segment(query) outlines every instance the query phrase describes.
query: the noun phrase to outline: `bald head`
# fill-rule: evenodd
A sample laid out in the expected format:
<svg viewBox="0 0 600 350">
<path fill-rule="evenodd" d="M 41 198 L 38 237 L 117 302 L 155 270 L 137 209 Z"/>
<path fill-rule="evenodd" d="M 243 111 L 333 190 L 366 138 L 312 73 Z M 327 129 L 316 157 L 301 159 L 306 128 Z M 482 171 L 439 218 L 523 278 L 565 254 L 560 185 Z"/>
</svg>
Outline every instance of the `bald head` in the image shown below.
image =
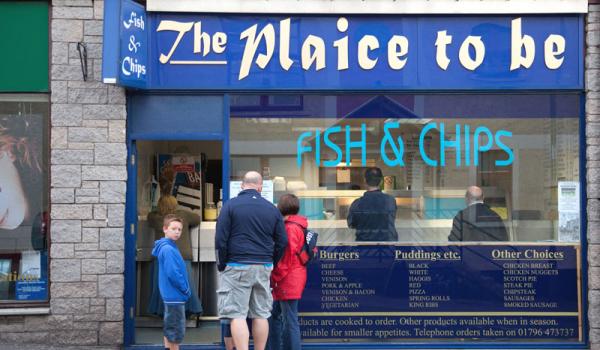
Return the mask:
<svg viewBox="0 0 600 350">
<path fill-rule="evenodd" d="M 262 185 L 263 181 L 262 177 L 258 172 L 254 171 L 248 171 L 244 176 L 242 182 L 242 189 L 254 189 L 261 193 L 262 190 Z"/>
<path fill-rule="evenodd" d="M 467 188 L 466 195 L 465 194 L 467 204 L 469 205 L 474 203 L 483 202 L 483 193 L 482 189 L 476 186 L 471 186 Z"/>
</svg>

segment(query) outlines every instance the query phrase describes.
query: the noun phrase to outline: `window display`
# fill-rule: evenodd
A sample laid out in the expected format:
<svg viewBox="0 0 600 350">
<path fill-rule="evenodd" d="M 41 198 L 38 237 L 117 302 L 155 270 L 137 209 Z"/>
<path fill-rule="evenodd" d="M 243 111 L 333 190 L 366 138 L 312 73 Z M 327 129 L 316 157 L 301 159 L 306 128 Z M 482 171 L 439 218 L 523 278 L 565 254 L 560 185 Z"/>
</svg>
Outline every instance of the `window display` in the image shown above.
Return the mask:
<svg viewBox="0 0 600 350">
<path fill-rule="evenodd" d="M 582 313 L 579 178 L 580 95 L 576 94 L 522 94 L 316 95 L 306 94 L 296 100 L 302 101 L 302 109 L 248 108 L 234 103 L 252 98 L 232 98 L 230 126 L 230 182 L 238 181 L 246 171 L 262 169 L 267 182 L 273 183 L 273 202 L 285 193 L 293 193 L 300 198 L 300 214 L 309 217 L 309 227 L 319 233 L 319 260 L 308 265 L 308 283 L 299 306 L 302 338 L 308 342 L 391 342 L 408 341 L 582 341 Z"/>
<path fill-rule="evenodd" d="M 48 191 L 47 174 L 48 170 L 47 151 L 48 144 L 47 131 L 48 104 L 46 96 L 30 95 L 0 95 L 0 233 L 1 237 L 0 252 L 0 303 L 11 303 L 23 301 L 46 301 L 48 297 L 47 235 L 48 231 Z"/>
</svg>

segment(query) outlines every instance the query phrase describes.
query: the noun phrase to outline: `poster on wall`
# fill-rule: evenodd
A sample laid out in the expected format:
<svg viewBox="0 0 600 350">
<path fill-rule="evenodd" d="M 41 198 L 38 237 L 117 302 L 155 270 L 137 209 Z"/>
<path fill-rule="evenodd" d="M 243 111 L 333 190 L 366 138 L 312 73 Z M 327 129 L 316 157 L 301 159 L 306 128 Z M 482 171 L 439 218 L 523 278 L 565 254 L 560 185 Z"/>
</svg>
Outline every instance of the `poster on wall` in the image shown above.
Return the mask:
<svg viewBox="0 0 600 350">
<path fill-rule="evenodd" d="M 202 179 L 200 167 L 200 160 L 191 155 L 185 154 L 157 154 L 157 178 L 158 178 L 161 196 L 167 194 L 173 195 L 177 200 L 178 204 L 185 209 L 190 210 L 200 215 L 202 210 Z"/>
<path fill-rule="evenodd" d="M 580 206 L 579 183 L 577 182 L 560 181 L 558 184 L 558 211 L 559 242 L 580 242 Z"/>
<path fill-rule="evenodd" d="M 274 204 L 273 184 L 273 180 L 263 180 L 263 187 L 261 192 L 261 196 L 270 202 Z M 230 181 L 230 199 L 236 197 L 242 190 L 242 181 Z"/>
<path fill-rule="evenodd" d="M 0 235 L 2 239 L 2 256 L 6 257 L 10 271 L 0 274 L 0 278 L 4 291 L 0 295 L 0 300 L 11 300 L 18 299 L 18 288 L 21 282 L 38 283 L 45 290 L 47 283 L 43 280 L 47 269 L 46 241 L 47 219 L 47 169 L 45 155 L 47 151 L 45 147 L 46 123 L 43 115 L 35 114 L 0 114 Z M 27 300 L 47 300 L 47 293 L 32 294 Z M 23 268 L 35 273 L 24 273 Z M 9 102 L 6 108 L 10 108 Z"/>
</svg>

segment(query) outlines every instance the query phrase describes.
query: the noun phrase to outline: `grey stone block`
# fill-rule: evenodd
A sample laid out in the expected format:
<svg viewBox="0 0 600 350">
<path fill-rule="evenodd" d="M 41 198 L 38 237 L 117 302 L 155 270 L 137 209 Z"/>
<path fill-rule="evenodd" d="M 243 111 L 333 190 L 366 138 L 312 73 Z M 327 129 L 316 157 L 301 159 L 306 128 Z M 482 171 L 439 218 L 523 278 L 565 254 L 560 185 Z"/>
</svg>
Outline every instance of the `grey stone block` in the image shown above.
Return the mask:
<svg viewBox="0 0 600 350">
<path fill-rule="evenodd" d="M 117 181 L 121 180 L 124 181 L 127 179 L 127 171 L 125 166 L 82 166 L 82 180 Z"/>
<path fill-rule="evenodd" d="M 86 143 L 70 142 L 69 145 L 69 149 L 88 150 L 93 150 L 94 148 L 94 143 Z"/>
<path fill-rule="evenodd" d="M 121 344 L 123 337 L 123 322 L 102 322 L 100 326 L 99 341 L 101 345 L 114 344 Z"/>
<path fill-rule="evenodd" d="M 52 188 L 51 191 L 51 202 L 59 204 L 57 203 L 67 204 L 74 203 L 74 192 L 72 188 Z"/>
<path fill-rule="evenodd" d="M 89 322 L 74 322 L 74 324 L 73 329 L 82 330 L 98 330 L 99 324 L 99 322 L 97 321 L 91 321 Z"/>
<path fill-rule="evenodd" d="M 93 0 L 53 0 L 52 2 L 53 6 L 75 6 L 92 7 L 93 4 Z"/>
<path fill-rule="evenodd" d="M 64 42 L 56 42 L 52 44 L 52 64 L 68 64 L 69 60 L 69 58 L 68 43 Z"/>
<path fill-rule="evenodd" d="M 589 168 L 587 169 L 587 173 L 586 175 L 588 183 L 600 183 L 600 168 Z"/>
<path fill-rule="evenodd" d="M 589 281 L 588 285 L 589 289 L 600 289 L 600 267 L 590 267 L 589 271 L 588 272 Z"/>
<path fill-rule="evenodd" d="M 51 294 L 53 298 L 92 298 L 96 297 L 97 293 L 97 284 L 92 282 L 84 282 L 64 283 L 59 282 L 51 284 Z"/>
<path fill-rule="evenodd" d="M 97 127 L 108 128 L 108 121 L 106 120 L 83 120 L 82 125 L 84 127 Z"/>
<path fill-rule="evenodd" d="M 73 127 L 69 129 L 68 136 L 68 142 L 86 142 L 90 143 L 95 142 L 103 142 L 107 141 L 107 128 L 93 128 L 77 127 Z"/>
<path fill-rule="evenodd" d="M 103 42 L 103 38 L 102 36 L 90 35 L 84 35 L 84 42 L 89 43 L 97 43 L 102 44 Z"/>
<path fill-rule="evenodd" d="M 596 91 L 600 90 L 600 70 L 594 69 L 588 69 L 585 73 L 586 90 L 592 91 Z M 591 109 L 589 112 L 593 112 Z M 596 33 L 600 33 L 600 32 L 596 32 Z"/>
<path fill-rule="evenodd" d="M 109 321 L 122 321 L 123 319 L 123 300 L 121 299 L 117 299 L 109 298 L 111 299 L 106 299 L 106 320 Z"/>
<path fill-rule="evenodd" d="M 113 85 L 108 85 L 108 100 L 110 104 L 118 104 L 125 105 L 126 101 L 125 93 L 125 89 L 121 87 Z"/>
<path fill-rule="evenodd" d="M 51 130 L 51 149 L 64 149 L 68 148 L 68 140 L 67 142 L 68 128 L 66 127 L 52 127 Z"/>
<path fill-rule="evenodd" d="M 76 203 L 79 204 L 95 204 L 100 202 L 99 197 L 84 197 L 76 196 Z"/>
<path fill-rule="evenodd" d="M 81 242 L 82 229 L 80 220 L 53 220 L 51 224 L 51 237 L 52 243 L 77 243 Z"/>
<path fill-rule="evenodd" d="M 81 265 L 79 259 L 52 259 L 50 262 L 50 271 L 52 271 L 50 278 L 52 282 L 79 282 L 81 278 Z"/>
<path fill-rule="evenodd" d="M 124 105 L 85 105 L 83 111 L 84 119 L 97 119 L 104 120 L 102 119 L 111 120 L 124 120 L 126 117 L 126 110 Z"/>
<path fill-rule="evenodd" d="M 0 340 L 3 342 L 7 342 L 13 345 L 5 345 L 9 347 L 2 348 L 4 349 L 17 350 L 14 346 L 15 344 L 28 343 L 44 343 L 49 338 L 51 333 L 47 332 L 36 332 L 38 331 L 23 332 L 22 326 L 20 330 L 19 328 L 16 332 L 0 332 Z M 18 350 L 25 350 L 27 350 L 20 346 L 19 345 Z"/>
<path fill-rule="evenodd" d="M 81 280 L 85 282 L 97 282 L 98 280 L 98 275 L 94 274 L 91 274 L 87 275 L 83 274 Z"/>
<path fill-rule="evenodd" d="M 124 228 L 100 228 L 99 248 L 102 250 L 124 250 Z"/>
<path fill-rule="evenodd" d="M 72 318 L 70 315 L 51 315 L 47 316 L 29 316 L 25 318 L 25 322 L 24 329 L 42 331 L 56 330 L 63 329 L 67 329 L 73 325 Z M 0 349 L 2 349 L 1 345 Z"/>
<path fill-rule="evenodd" d="M 50 247 L 50 255 L 51 259 L 55 259 L 74 258 L 74 245 L 71 243 L 53 243 Z"/>
<path fill-rule="evenodd" d="M 104 1 L 102 0 L 96 0 L 93 5 L 94 11 L 94 18 L 102 20 L 103 19 L 104 7 Z"/>
<path fill-rule="evenodd" d="M 588 31 L 586 34 L 586 44 L 589 46 L 596 46 L 600 45 L 600 31 L 596 30 L 592 30 L 594 31 Z"/>
<path fill-rule="evenodd" d="M 116 273 L 116 274 L 124 272 L 124 251 L 118 250 L 120 251 L 106 251 L 106 272 L 109 273 Z"/>
<path fill-rule="evenodd" d="M 88 258 L 101 259 L 105 259 L 106 255 L 104 251 L 97 251 L 99 250 L 94 251 L 88 250 L 84 250 L 86 251 L 75 251 L 75 258 L 84 259 Z"/>
<path fill-rule="evenodd" d="M 51 78 L 54 80 L 83 80 L 83 75 L 79 60 L 78 58 L 76 62 L 75 60 L 72 64 L 64 65 L 52 65 L 51 74 Z"/>
<path fill-rule="evenodd" d="M 83 21 L 74 19 L 52 19 L 51 24 L 52 42 L 80 42 L 83 38 Z"/>
<path fill-rule="evenodd" d="M 87 105 L 83 107 L 83 114 L 85 119 L 96 119 L 119 120 L 124 120 L 126 115 L 125 106 L 123 105 Z"/>
<path fill-rule="evenodd" d="M 65 164 L 69 165 L 82 164 L 93 164 L 94 158 L 94 152 L 90 150 L 51 150 L 51 164 Z"/>
<path fill-rule="evenodd" d="M 594 146 L 596 145 L 592 146 L 588 146 L 586 149 L 586 159 L 589 160 L 593 161 L 600 160 L 600 146 Z"/>
<path fill-rule="evenodd" d="M 125 206 L 122 204 L 110 204 L 108 207 L 108 226 L 113 227 L 123 227 L 125 224 Z"/>
<path fill-rule="evenodd" d="M 68 7 L 52 6 L 52 17 L 56 19 L 89 19 L 93 18 L 93 8 L 89 7 Z"/>
<path fill-rule="evenodd" d="M 55 338 L 57 344 L 70 345 L 96 345 L 98 342 L 98 331 L 76 330 L 62 330 L 54 333 Z"/>
<path fill-rule="evenodd" d="M 102 306 L 106 305 L 106 299 L 104 298 L 94 298 L 90 299 L 90 305 L 93 306 Z"/>
<path fill-rule="evenodd" d="M 105 181 L 100 183 L 100 201 L 103 203 L 124 203 L 126 196 L 126 181 Z"/>
<path fill-rule="evenodd" d="M 79 244 L 75 244 L 74 248 L 76 252 L 76 257 L 81 257 L 81 255 L 78 255 L 78 252 L 83 252 L 94 251 L 98 251 L 99 249 L 99 244 L 97 243 L 77 243 Z M 82 256 L 83 257 L 89 257 L 87 254 Z"/>
<path fill-rule="evenodd" d="M 81 183 L 81 166 L 77 165 L 51 165 L 51 186 L 56 187 L 79 187 Z"/>
<path fill-rule="evenodd" d="M 86 43 L 87 54 L 88 60 L 88 70 L 92 69 L 90 65 L 92 59 L 97 59 L 102 57 L 102 44 L 98 43 Z M 79 63 L 79 53 L 77 50 L 77 43 L 69 43 L 69 59 L 76 59 Z"/>
<path fill-rule="evenodd" d="M 99 293 L 99 297 L 114 298 L 122 298 L 124 289 L 124 279 L 122 274 L 116 274 L 112 275 L 98 275 Z"/>
<path fill-rule="evenodd" d="M 587 235 L 588 239 L 588 243 L 593 244 L 600 244 L 600 221 L 588 221 L 587 229 L 588 229 Z"/>
<path fill-rule="evenodd" d="M 84 21 L 84 35 L 101 36 L 103 35 L 103 21 L 99 20 L 87 20 L 89 21 Z"/>
<path fill-rule="evenodd" d="M 99 220 L 86 220 L 82 221 L 82 227 L 95 227 L 99 228 L 106 227 L 107 225 L 107 221 L 106 219 L 103 219 Z"/>
<path fill-rule="evenodd" d="M 108 141 L 111 142 L 125 142 L 126 140 L 126 130 L 125 121 L 123 120 L 110 120 L 109 122 Z"/>
<path fill-rule="evenodd" d="M 600 198 L 600 184 L 596 183 L 588 183 L 586 189 L 588 198 Z"/>
<path fill-rule="evenodd" d="M 92 218 L 92 205 L 88 204 L 53 204 L 52 207 L 51 219 L 74 219 L 83 220 Z"/>
<path fill-rule="evenodd" d="M 79 196 L 99 196 L 99 189 L 97 188 L 79 188 L 75 190 L 76 195 Z"/>
<path fill-rule="evenodd" d="M 89 228 L 85 227 L 87 228 L 82 228 L 82 243 L 98 243 L 99 241 L 99 228 Z M 89 272 L 85 272 L 83 273 L 87 273 Z"/>
<path fill-rule="evenodd" d="M 58 103 L 62 104 L 68 102 L 68 93 L 67 82 L 65 81 L 52 81 L 51 84 L 51 102 L 54 103 Z"/>
<path fill-rule="evenodd" d="M 107 213 L 107 205 L 105 204 L 98 204 L 94 206 L 94 219 L 99 220 L 105 220 L 108 218 Z"/>
<path fill-rule="evenodd" d="M 81 262 L 81 270 L 82 274 L 104 274 L 106 271 L 106 260 L 104 259 L 82 259 Z"/>
<path fill-rule="evenodd" d="M 102 165 L 125 165 L 127 157 L 127 151 L 125 143 L 96 143 L 95 148 L 95 164 Z"/>
<path fill-rule="evenodd" d="M 81 125 L 83 119 L 82 114 L 83 109 L 81 105 L 65 104 L 59 104 L 53 103 L 51 106 L 51 120 L 52 126 L 77 126 Z"/>
<path fill-rule="evenodd" d="M 76 103 L 93 104 L 106 103 L 108 100 L 107 88 L 99 89 L 77 89 L 69 88 L 68 99 L 69 103 Z"/>
<path fill-rule="evenodd" d="M 97 181 L 83 181 L 81 187 L 84 188 L 99 188 L 99 182 Z"/>
</svg>

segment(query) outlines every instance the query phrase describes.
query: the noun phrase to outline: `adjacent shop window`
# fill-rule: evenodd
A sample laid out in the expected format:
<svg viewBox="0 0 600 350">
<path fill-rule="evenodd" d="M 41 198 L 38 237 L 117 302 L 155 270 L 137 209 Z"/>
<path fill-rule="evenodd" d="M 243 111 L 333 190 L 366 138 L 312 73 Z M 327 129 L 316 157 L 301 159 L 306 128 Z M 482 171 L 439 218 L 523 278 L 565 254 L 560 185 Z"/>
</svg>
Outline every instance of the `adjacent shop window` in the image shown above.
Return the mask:
<svg viewBox="0 0 600 350">
<path fill-rule="evenodd" d="M 262 196 L 275 203 L 282 193 L 294 193 L 300 198 L 301 214 L 309 217 L 309 227 L 319 233 L 319 261 L 309 265 L 307 286 L 299 306 L 304 341 L 394 342 L 410 340 L 427 341 L 517 342 L 582 341 L 581 231 L 580 136 L 580 94 L 470 94 L 302 95 L 300 110 L 246 108 L 232 101 L 230 128 L 230 197 L 237 195 L 241 178 L 246 171 L 259 170 L 265 178 Z M 369 181 L 369 171 L 380 169 L 379 181 Z M 292 101 L 294 97 L 280 97 Z"/>
<path fill-rule="evenodd" d="M 48 299 L 48 204 L 48 116 L 49 104 L 47 95 L 7 94 L 0 94 L 0 305 L 26 302 L 31 301 L 42 302 Z"/>
</svg>

